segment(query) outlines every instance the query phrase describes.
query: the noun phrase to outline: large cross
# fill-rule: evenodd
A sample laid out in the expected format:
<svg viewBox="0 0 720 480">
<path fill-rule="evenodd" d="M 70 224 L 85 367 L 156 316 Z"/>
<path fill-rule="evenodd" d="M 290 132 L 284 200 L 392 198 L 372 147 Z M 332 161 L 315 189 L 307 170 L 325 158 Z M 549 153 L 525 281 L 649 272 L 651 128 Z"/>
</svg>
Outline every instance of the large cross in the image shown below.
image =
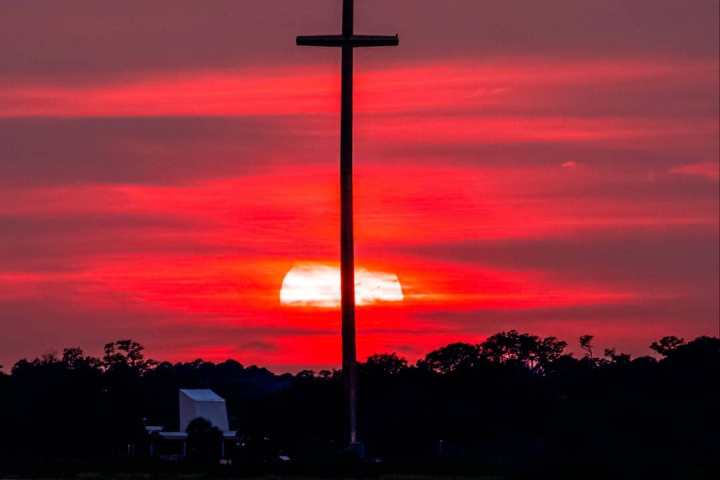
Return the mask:
<svg viewBox="0 0 720 480">
<path fill-rule="evenodd" d="M 340 182 L 341 186 L 341 300 L 342 322 L 342 365 L 345 384 L 345 391 L 347 439 L 351 446 L 357 444 L 356 389 L 355 279 L 354 256 L 353 211 L 353 50 L 357 47 L 397 46 L 399 42 L 398 36 L 354 35 L 354 0 L 343 0 L 342 35 L 297 36 L 297 46 L 334 47 L 341 48 L 342 55 L 341 68 L 342 85 L 341 106 Z"/>
</svg>

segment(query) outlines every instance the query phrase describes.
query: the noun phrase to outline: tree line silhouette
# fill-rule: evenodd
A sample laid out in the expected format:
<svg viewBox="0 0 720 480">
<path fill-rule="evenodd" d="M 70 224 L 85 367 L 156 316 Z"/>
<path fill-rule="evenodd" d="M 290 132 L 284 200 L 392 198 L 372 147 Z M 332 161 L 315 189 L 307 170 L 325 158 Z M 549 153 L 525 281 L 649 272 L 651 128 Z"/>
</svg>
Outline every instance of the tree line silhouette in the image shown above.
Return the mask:
<svg viewBox="0 0 720 480">
<path fill-rule="evenodd" d="M 613 472 L 671 472 L 685 477 L 717 471 L 720 448 L 720 338 L 700 337 L 688 342 L 676 337 L 665 337 L 649 345 L 655 355 L 635 357 L 608 348 L 598 357 L 590 335 L 579 337 L 580 356 L 567 353 L 567 343 L 552 336 L 544 338 L 511 330 L 493 335 L 480 344 L 453 343 L 431 352 L 413 364 L 394 353 L 373 355 L 359 365 L 359 430 L 370 461 L 385 468 L 424 470 L 435 468 L 506 472 L 576 469 L 590 476 Z M 31 360 L 19 360 L 8 373 L 0 373 L 0 473 L 61 465 L 70 468 L 148 462 L 146 425 L 163 425 L 169 430 L 178 429 L 178 388 L 210 388 L 226 399 L 232 429 L 239 431 L 237 443 L 230 453 L 234 468 L 274 468 L 281 454 L 293 465 L 332 465 L 342 458 L 342 372 L 326 370 L 277 375 L 262 367 L 245 366 L 234 360 L 215 363 L 198 360 L 173 364 L 145 358 L 143 346 L 130 339 L 106 344 L 101 358 L 90 356 L 77 347 Z M 195 422 L 193 438 L 215 437 L 211 426 Z"/>
</svg>

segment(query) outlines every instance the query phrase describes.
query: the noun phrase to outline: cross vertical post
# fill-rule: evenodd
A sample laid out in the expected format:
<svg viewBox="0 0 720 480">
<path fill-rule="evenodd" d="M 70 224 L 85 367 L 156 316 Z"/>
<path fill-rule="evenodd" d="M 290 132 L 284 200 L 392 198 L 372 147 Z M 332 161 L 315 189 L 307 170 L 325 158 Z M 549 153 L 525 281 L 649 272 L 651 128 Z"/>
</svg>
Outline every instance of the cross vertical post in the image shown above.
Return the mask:
<svg viewBox="0 0 720 480">
<path fill-rule="evenodd" d="M 344 372 L 348 441 L 350 445 L 357 443 L 356 380 L 356 349 L 354 257 L 353 182 L 353 144 L 354 68 L 353 47 L 344 43 L 341 52 L 341 140 L 340 171 L 341 199 L 341 288 L 342 336 L 342 367 Z M 343 36 L 347 38 L 354 34 L 354 15 L 353 0 L 344 0 L 342 28 Z"/>
<path fill-rule="evenodd" d="M 346 439 L 350 446 L 358 445 L 356 397 L 357 386 L 356 355 L 354 238 L 353 223 L 353 96 L 354 72 L 353 57 L 355 48 L 364 47 L 397 46 L 399 42 L 398 36 L 354 35 L 354 0 L 343 0 L 342 35 L 297 36 L 297 45 L 302 46 L 332 47 L 341 48 L 341 131 L 340 154 L 341 220 L 341 294 L 342 336 L 342 364 L 344 380 L 345 411 L 347 432 Z"/>
</svg>

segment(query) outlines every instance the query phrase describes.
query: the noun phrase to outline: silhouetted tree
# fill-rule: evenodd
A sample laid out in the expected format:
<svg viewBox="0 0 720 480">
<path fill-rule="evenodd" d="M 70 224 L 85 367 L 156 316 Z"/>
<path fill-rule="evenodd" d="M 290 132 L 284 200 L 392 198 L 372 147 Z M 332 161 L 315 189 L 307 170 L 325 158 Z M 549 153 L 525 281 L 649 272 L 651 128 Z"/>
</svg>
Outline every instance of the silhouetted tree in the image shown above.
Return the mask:
<svg viewBox="0 0 720 480">
<path fill-rule="evenodd" d="M 493 335 L 480 345 L 482 356 L 495 363 L 517 362 L 534 371 L 539 371 L 545 368 L 560 357 L 567 346 L 566 342 L 558 340 L 555 336 L 542 339 L 540 337 L 511 330 Z"/>
<path fill-rule="evenodd" d="M 586 357 L 593 360 L 593 347 L 592 342 L 595 336 L 591 335 L 583 335 L 579 337 L 579 343 L 582 350 L 586 352 Z"/>
<path fill-rule="evenodd" d="M 471 369 L 479 364 L 480 360 L 480 350 L 479 346 L 465 343 L 453 343 L 427 354 L 424 359 L 418 361 L 417 366 L 422 369 L 441 374 L 447 374 L 463 370 Z"/>
<path fill-rule="evenodd" d="M 221 431 L 204 418 L 198 417 L 191 421 L 188 426 L 186 431 L 188 435 L 187 442 L 187 456 L 190 461 L 206 465 L 217 464 L 220 458 L 221 452 L 221 445 L 223 441 L 223 435 Z"/>
<path fill-rule="evenodd" d="M 296 378 L 300 380 L 311 380 L 315 379 L 315 372 L 312 370 L 307 369 L 299 371 L 296 375 Z"/>
<path fill-rule="evenodd" d="M 155 365 L 155 361 L 144 358 L 144 347 L 139 343 L 128 339 L 108 343 L 104 347 L 104 354 L 102 364 L 103 368 L 109 370 L 119 368 L 129 368 L 140 374 L 142 374 Z"/>
<path fill-rule="evenodd" d="M 654 342 L 649 347 L 664 357 L 666 357 L 669 355 L 679 347 L 685 343 L 684 339 L 673 336 L 665 336 L 659 340 Z"/>
<path fill-rule="evenodd" d="M 70 370 L 89 369 L 100 369 L 101 363 L 97 358 L 89 356 L 85 356 L 84 352 L 81 348 L 75 347 L 73 348 L 67 348 L 63 350 L 63 354 L 61 360 L 63 366 Z"/>
<path fill-rule="evenodd" d="M 366 362 L 362 365 L 362 369 L 367 373 L 371 375 L 382 376 L 393 376 L 399 374 L 408 368 L 408 361 L 404 358 L 400 357 L 395 353 L 390 354 L 376 354 L 369 357 Z"/>
<path fill-rule="evenodd" d="M 631 361 L 631 355 L 624 353 L 617 353 L 615 348 L 606 348 L 604 351 L 604 355 L 609 359 L 612 364 L 620 366 L 628 365 Z"/>
</svg>

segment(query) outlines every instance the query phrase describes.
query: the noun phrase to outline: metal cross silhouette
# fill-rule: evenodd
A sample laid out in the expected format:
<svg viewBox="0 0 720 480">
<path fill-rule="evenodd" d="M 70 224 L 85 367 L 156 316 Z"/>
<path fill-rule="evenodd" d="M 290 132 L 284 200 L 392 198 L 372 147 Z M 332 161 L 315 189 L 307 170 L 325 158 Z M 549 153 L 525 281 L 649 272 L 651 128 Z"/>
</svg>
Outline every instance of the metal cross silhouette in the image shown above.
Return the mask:
<svg viewBox="0 0 720 480">
<path fill-rule="evenodd" d="M 399 46 L 399 36 L 354 35 L 354 0 L 343 0 L 342 35 L 297 36 L 297 46 L 334 47 L 341 48 L 342 55 L 341 68 L 342 81 L 341 110 L 340 180 L 341 186 L 341 300 L 342 322 L 342 366 L 344 375 L 347 430 L 347 439 L 351 446 L 357 443 L 356 387 L 355 292 L 353 213 L 353 50 L 357 47 Z"/>
</svg>

